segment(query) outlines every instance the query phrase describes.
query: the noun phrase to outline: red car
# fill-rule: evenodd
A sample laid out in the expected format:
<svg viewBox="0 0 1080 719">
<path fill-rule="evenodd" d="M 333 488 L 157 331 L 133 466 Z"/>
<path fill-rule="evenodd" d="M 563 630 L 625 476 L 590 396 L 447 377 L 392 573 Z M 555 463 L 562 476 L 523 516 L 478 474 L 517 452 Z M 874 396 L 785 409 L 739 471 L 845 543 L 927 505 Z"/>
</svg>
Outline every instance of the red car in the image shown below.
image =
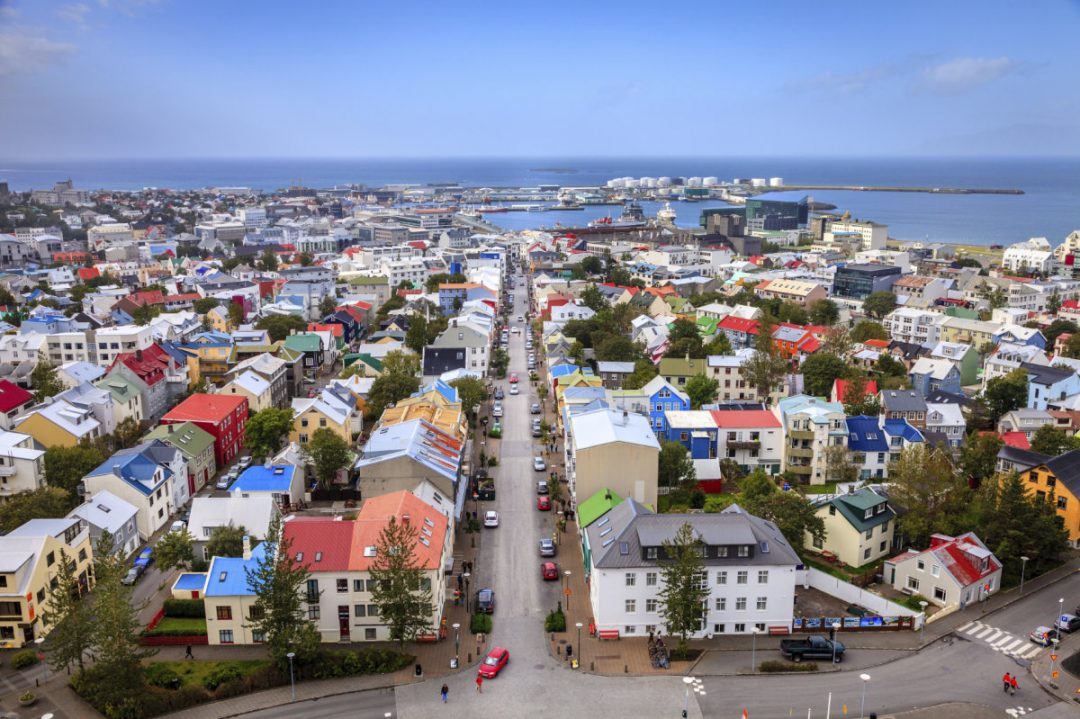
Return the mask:
<svg viewBox="0 0 1080 719">
<path fill-rule="evenodd" d="M 545 581 L 559 580 L 559 574 L 557 564 L 549 561 L 541 563 L 542 576 Z"/>
<path fill-rule="evenodd" d="M 518 383 L 518 375 L 515 373 L 511 373 L 509 379 L 510 384 L 514 384 Z"/>
<path fill-rule="evenodd" d="M 537 509 L 540 511 L 550 511 L 551 507 L 550 497 L 546 495 L 542 495 L 537 498 Z"/>
<path fill-rule="evenodd" d="M 479 668 L 478 672 L 480 676 L 488 679 L 495 678 L 502 669 L 508 663 L 509 657 L 509 652 L 505 648 L 499 647 L 494 647 L 483 661 Z"/>
</svg>

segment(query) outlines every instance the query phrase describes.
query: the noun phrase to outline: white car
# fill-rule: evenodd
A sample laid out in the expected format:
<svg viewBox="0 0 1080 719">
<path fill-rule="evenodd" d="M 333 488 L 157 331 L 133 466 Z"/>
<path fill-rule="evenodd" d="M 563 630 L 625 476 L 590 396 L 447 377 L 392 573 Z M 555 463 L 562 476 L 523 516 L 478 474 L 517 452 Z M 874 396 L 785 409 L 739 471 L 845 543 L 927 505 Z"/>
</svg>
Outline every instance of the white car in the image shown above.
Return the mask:
<svg viewBox="0 0 1080 719">
<path fill-rule="evenodd" d="M 519 393 L 519 389 L 517 384 L 511 384 L 509 393 L 512 395 L 518 395 Z"/>
<path fill-rule="evenodd" d="M 534 459 L 534 471 L 546 471 L 546 464 L 543 458 L 537 455 Z"/>
<path fill-rule="evenodd" d="M 493 407 L 492 415 L 496 418 L 501 418 L 503 415 L 503 408 L 501 402 L 496 402 Z"/>
<path fill-rule="evenodd" d="M 177 520 L 172 522 L 169 533 L 187 530 L 186 529 L 186 523 L 182 520 Z"/>
<path fill-rule="evenodd" d="M 240 470 L 244 470 L 250 466 L 252 462 L 252 458 L 249 456 L 241 456 L 238 461 L 237 466 Z"/>
<path fill-rule="evenodd" d="M 495 528 L 499 526 L 499 517 L 497 511 L 489 510 L 484 514 L 484 527 L 489 528 Z"/>
</svg>

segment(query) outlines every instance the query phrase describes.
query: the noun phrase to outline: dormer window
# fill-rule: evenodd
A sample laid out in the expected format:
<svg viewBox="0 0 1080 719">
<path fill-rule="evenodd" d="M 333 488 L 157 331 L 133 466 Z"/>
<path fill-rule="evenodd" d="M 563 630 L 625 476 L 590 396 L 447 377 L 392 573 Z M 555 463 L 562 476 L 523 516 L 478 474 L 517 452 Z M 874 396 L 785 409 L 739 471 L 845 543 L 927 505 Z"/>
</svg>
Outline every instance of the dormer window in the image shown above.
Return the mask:
<svg viewBox="0 0 1080 719">
<path fill-rule="evenodd" d="M 880 514 L 884 512 L 886 508 L 886 503 L 882 503 L 877 506 L 876 511 L 877 514 Z"/>
<path fill-rule="evenodd" d="M 750 547 L 747 545 L 740 545 L 738 549 L 738 556 L 742 558 L 748 557 L 750 552 Z"/>
<path fill-rule="evenodd" d="M 873 508 L 869 508 L 865 510 L 864 515 L 864 519 L 870 519 L 873 515 Z"/>
<path fill-rule="evenodd" d="M 657 547 L 647 547 L 645 550 L 646 559 L 650 559 L 654 560 L 657 559 Z"/>
</svg>

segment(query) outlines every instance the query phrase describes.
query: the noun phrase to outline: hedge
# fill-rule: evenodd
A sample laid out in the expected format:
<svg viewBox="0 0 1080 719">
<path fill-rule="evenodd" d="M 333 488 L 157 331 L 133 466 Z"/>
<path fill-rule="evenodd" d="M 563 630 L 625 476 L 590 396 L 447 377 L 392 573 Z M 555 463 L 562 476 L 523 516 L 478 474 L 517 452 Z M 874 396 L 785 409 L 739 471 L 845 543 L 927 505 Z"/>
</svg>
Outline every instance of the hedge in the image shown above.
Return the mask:
<svg viewBox="0 0 1080 719">
<path fill-rule="evenodd" d="M 489 614 L 477 613 L 472 616 L 470 623 L 470 632 L 474 634 L 482 633 L 489 634 L 492 629 L 492 618 Z"/>
<path fill-rule="evenodd" d="M 817 664 L 812 662 L 806 663 L 793 663 L 777 660 L 768 660 L 760 663 L 758 666 L 759 671 L 766 673 L 789 672 L 814 672 L 818 670 Z"/>
<path fill-rule="evenodd" d="M 31 649 L 24 649 L 14 654 L 11 659 L 11 665 L 13 669 L 20 670 L 37 664 L 40 660 L 35 650 Z"/>
<path fill-rule="evenodd" d="M 205 605 L 202 600 L 188 599 L 166 599 L 164 602 L 164 616 L 176 618 L 205 618 Z"/>
<path fill-rule="evenodd" d="M 564 612 L 560 609 L 550 611 L 545 619 L 544 626 L 546 632 L 564 632 L 566 629 L 566 618 Z"/>
</svg>

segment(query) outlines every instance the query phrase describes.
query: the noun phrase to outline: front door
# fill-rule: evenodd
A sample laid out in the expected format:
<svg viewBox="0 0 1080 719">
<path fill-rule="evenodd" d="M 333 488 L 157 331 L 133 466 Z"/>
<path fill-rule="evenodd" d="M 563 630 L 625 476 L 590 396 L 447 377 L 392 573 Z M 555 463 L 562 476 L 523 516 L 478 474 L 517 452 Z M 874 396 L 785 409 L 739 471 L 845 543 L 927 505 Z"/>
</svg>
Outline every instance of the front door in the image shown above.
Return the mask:
<svg viewBox="0 0 1080 719">
<path fill-rule="evenodd" d="M 338 607 L 339 629 L 340 636 L 343 641 L 349 639 L 350 635 L 350 623 L 349 606 L 342 605 Z"/>
</svg>

